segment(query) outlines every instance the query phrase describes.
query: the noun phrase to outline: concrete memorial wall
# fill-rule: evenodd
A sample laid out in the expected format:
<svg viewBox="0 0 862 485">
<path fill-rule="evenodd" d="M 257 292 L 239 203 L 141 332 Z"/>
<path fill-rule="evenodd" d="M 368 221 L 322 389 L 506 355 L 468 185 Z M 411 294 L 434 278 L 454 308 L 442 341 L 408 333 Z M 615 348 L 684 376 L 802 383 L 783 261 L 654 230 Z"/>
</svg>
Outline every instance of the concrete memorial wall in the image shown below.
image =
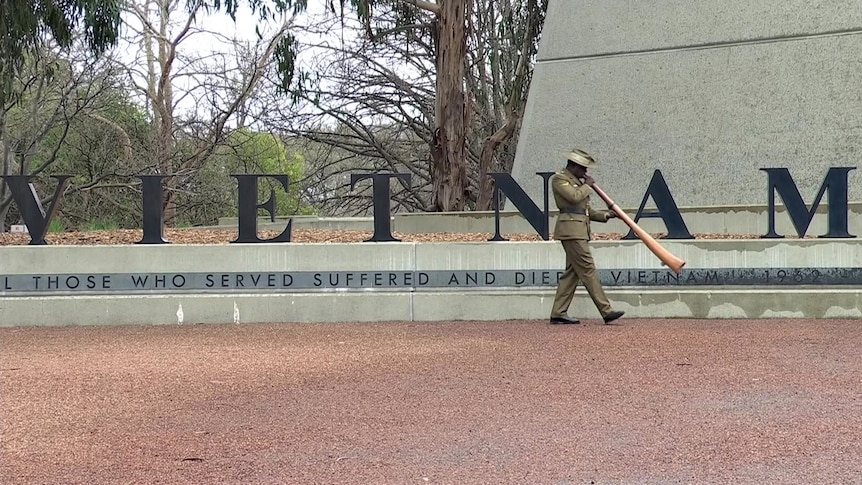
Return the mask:
<svg viewBox="0 0 862 485">
<path fill-rule="evenodd" d="M 655 170 L 660 170 L 679 206 L 699 206 L 767 203 L 767 175 L 758 169 L 787 167 L 806 202 L 811 205 L 830 167 L 859 167 L 862 138 L 862 3 L 852 0 L 822 2 L 803 0 L 550 0 L 512 174 L 537 203 L 541 202 L 542 179 L 534 173 L 557 170 L 564 165 L 563 152 L 577 146 L 593 154 L 600 165 L 594 172 L 595 179 L 621 207 L 638 207 Z M 849 200 L 862 202 L 862 173 L 849 171 Z"/>
<path fill-rule="evenodd" d="M 473 243 L 280 243 L 201 245 L 36 246 L 0 246 L 0 327 L 47 325 L 192 324 L 207 323 L 401 321 L 547 319 L 564 260 L 561 244 L 552 241 L 518 242 Z M 862 318 L 862 246 L 857 239 L 758 239 L 665 241 L 667 249 L 688 262 L 679 275 L 668 269 L 639 241 L 596 241 L 592 244 L 601 279 L 616 308 L 627 312 L 627 317 L 746 318 L 795 317 L 818 318 Z M 600 315 L 580 287 L 570 314 L 595 319 Z"/>
</svg>

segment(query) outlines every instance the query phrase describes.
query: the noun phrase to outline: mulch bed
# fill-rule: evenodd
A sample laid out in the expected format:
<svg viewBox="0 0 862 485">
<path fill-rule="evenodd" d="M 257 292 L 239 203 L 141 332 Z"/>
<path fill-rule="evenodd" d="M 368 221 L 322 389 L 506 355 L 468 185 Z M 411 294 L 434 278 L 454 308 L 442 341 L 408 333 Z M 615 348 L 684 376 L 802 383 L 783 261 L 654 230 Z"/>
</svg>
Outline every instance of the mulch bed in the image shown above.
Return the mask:
<svg viewBox="0 0 862 485">
<path fill-rule="evenodd" d="M 121 230 L 51 233 L 46 236 L 46 241 L 52 245 L 115 245 L 134 244 L 142 239 L 142 229 L 126 229 Z M 166 229 L 164 239 L 173 244 L 228 244 L 237 237 L 237 229 L 193 229 Z M 293 229 L 291 233 L 291 241 L 295 243 L 344 243 L 363 242 L 372 236 L 372 231 L 346 230 Z M 411 234 L 394 232 L 393 236 L 405 242 L 484 242 L 493 237 L 493 233 L 427 233 Z M 31 239 L 27 233 L 0 233 L 0 245 L 28 245 Z M 760 234 L 739 234 L 699 233 L 694 235 L 696 239 L 760 239 Z M 542 241 L 541 237 L 534 233 L 502 234 L 511 241 Z M 625 233 L 594 233 L 593 240 L 621 240 Z M 280 231 L 262 230 L 258 234 L 261 239 L 275 238 Z M 664 238 L 664 233 L 651 234 L 657 239 Z"/>
</svg>

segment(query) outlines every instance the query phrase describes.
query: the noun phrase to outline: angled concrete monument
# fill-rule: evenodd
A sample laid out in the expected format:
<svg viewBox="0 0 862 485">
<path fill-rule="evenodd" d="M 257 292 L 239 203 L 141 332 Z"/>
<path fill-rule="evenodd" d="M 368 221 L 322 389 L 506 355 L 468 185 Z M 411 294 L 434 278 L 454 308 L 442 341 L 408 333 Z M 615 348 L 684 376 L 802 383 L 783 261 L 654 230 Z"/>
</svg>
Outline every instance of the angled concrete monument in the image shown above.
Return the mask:
<svg viewBox="0 0 862 485">
<path fill-rule="evenodd" d="M 768 195 L 767 175 L 761 168 L 787 167 L 807 205 L 813 202 L 830 167 L 860 167 L 849 172 L 849 201 L 862 201 L 862 5 L 856 0 L 813 2 L 806 0 L 551 0 L 520 136 L 513 175 L 535 201 L 541 203 L 542 180 L 535 172 L 556 171 L 564 165 L 563 152 L 577 146 L 591 153 L 600 165 L 592 174 L 621 207 L 637 208 L 655 170 L 660 170 L 679 206 L 766 204 Z"/>
</svg>

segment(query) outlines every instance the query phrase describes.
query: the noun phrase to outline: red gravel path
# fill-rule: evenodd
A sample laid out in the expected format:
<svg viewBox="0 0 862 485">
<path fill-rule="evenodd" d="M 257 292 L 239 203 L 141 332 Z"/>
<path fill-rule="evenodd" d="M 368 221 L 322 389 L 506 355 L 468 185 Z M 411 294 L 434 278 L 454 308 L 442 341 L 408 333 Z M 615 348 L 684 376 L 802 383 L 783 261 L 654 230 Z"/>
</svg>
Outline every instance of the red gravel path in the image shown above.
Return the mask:
<svg viewBox="0 0 862 485">
<path fill-rule="evenodd" d="M 622 325 L 550 326 L 541 321 L 485 322 L 20 328 L 0 330 L 0 483 L 34 483 L 451 483 L 585 484 L 590 483 L 862 483 L 862 320 L 767 320 L 754 321 L 628 320 Z"/>
</svg>

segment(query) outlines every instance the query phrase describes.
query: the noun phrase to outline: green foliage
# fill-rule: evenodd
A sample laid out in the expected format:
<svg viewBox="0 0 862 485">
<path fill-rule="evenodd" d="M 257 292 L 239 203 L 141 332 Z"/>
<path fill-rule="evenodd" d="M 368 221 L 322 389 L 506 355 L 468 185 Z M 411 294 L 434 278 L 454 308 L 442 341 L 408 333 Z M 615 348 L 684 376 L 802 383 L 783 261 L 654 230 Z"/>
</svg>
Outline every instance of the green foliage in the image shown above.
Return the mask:
<svg viewBox="0 0 862 485">
<path fill-rule="evenodd" d="M 66 231 L 66 226 L 61 219 L 56 217 L 51 220 L 48 228 L 48 232 L 53 233 L 60 233 Z"/>
<path fill-rule="evenodd" d="M 295 102 L 305 88 L 304 84 L 311 74 L 297 70 L 298 45 L 294 36 L 288 32 L 276 45 L 274 53 L 277 77 L 277 90 L 283 94 L 291 94 Z M 286 13 L 298 13 L 307 11 L 309 0 L 244 0 L 209 0 L 204 7 L 207 12 L 223 12 L 236 21 L 236 11 L 242 3 L 246 3 L 250 10 L 262 22 L 276 19 Z M 380 5 L 388 6 L 398 11 L 400 20 L 399 25 L 411 25 L 416 17 L 416 8 L 403 0 L 318 0 L 332 13 L 344 17 L 346 7 L 351 7 L 366 27 L 366 31 L 369 37 L 373 37 L 370 24 L 373 7 Z M 187 8 L 192 9 L 197 4 L 198 0 L 186 0 Z M 260 38 L 260 30 L 256 26 L 255 31 Z"/>
<path fill-rule="evenodd" d="M 252 13 L 256 15 L 259 21 L 263 22 L 276 19 L 283 14 L 292 12 L 297 13 L 305 11 L 308 6 L 308 0 L 244 0 L 211 0 L 204 5 L 206 12 L 223 12 L 235 21 L 237 10 L 241 4 L 246 3 Z M 290 93 L 296 75 L 297 43 L 293 35 L 288 33 L 277 43 L 274 53 L 276 69 L 278 76 L 277 88 L 280 93 Z M 187 7 L 192 10 L 199 0 L 187 0 Z M 335 0 L 318 0 L 334 9 Z M 255 26 L 255 31 L 258 37 L 262 37 L 259 28 Z M 352 3 L 365 3 L 366 0 L 351 0 Z M 345 0 L 337 0 L 341 5 L 343 11 Z M 300 73 L 299 78 L 305 78 L 306 74 Z M 296 90 L 301 90 L 303 86 L 297 86 Z"/>
<path fill-rule="evenodd" d="M 241 129 L 233 132 L 229 135 L 224 146 L 220 148 L 212 166 L 220 171 L 222 176 L 226 178 L 235 173 L 254 174 L 287 175 L 289 183 L 288 192 L 284 191 L 282 184 L 273 178 L 262 178 L 259 182 L 258 201 L 263 202 L 269 199 L 271 193 L 275 193 L 276 207 L 276 215 L 313 214 L 315 210 L 301 202 L 301 192 L 297 182 L 302 177 L 305 163 L 303 157 L 297 154 L 289 155 L 283 142 L 271 134 Z M 237 216 L 236 188 L 232 192 L 231 204 L 222 216 Z M 236 180 L 231 178 L 232 186 Z M 261 209 L 261 214 L 266 213 Z"/>
<path fill-rule="evenodd" d="M 12 80 L 24 61 L 25 54 L 33 49 L 47 34 L 61 47 L 70 47 L 77 33 L 81 33 L 92 51 L 98 54 L 115 44 L 119 33 L 121 9 L 124 0 L 0 0 L 0 105 L 5 105 L 13 97 Z"/>
<path fill-rule="evenodd" d="M 92 221 L 87 224 L 86 230 L 91 231 L 110 230 L 114 230 L 119 229 L 119 225 L 116 221 L 109 219 L 98 219 L 93 221 Z"/>
<path fill-rule="evenodd" d="M 17 95 L 11 84 L 27 53 L 48 37 L 52 38 L 60 47 L 69 47 L 77 35 L 81 35 L 96 56 L 115 45 L 120 31 L 124 0 L 0 0 L 0 106 L 4 106 Z M 204 0 L 204 9 L 208 12 L 223 12 L 236 21 L 237 8 L 246 4 L 261 22 L 273 20 L 286 13 L 297 13 L 307 10 L 309 0 Z M 307 73 L 297 72 L 297 43 L 292 35 L 288 34 L 278 42 L 274 53 L 278 78 L 277 86 L 281 93 L 289 93 L 302 90 L 301 82 L 291 89 L 295 77 L 301 81 L 307 77 Z M 410 10 L 399 0 L 320 0 L 335 14 L 337 4 L 343 17 L 347 5 L 352 7 L 371 32 L 369 23 L 372 7 L 378 4 L 400 6 L 408 17 Z M 190 12 L 197 7 L 199 0 L 185 0 Z M 255 30 L 260 37 L 260 30 L 256 26 Z"/>
<path fill-rule="evenodd" d="M 307 9 L 308 0 L 247 0 L 247 3 L 252 12 L 256 14 L 261 21 L 277 17 L 283 13 L 287 13 L 291 11 L 298 13 Z M 238 8 L 243 2 L 240 0 L 211 0 L 205 5 L 206 11 L 222 11 L 235 20 L 235 15 Z M 187 6 L 191 9 L 199 0 L 187 0 Z M 328 3 L 334 0 L 321 0 Z M 343 4 L 345 0 L 338 0 Z"/>
<path fill-rule="evenodd" d="M 140 227 L 140 193 L 132 187 L 137 181 L 130 176 L 145 170 L 146 161 L 136 155 L 145 152 L 149 142 L 150 127 L 141 109 L 123 98 L 121 93 L 107 92 L 99 102 L 95 113 L 81 116 L 69 124 L 68 131 L 64 125 L 55 126 L 48 135 L 42 147 L 34 158 L 34 163 L 39 164 L 52 155 L 57 158 L 51 167 L 51 173 L 73 175 L 69 192 L 63 199 L 61 209 L 67 220 L 76 228 L 92 230 Z M 102 187 L 92 190 L 76 190 L 88 186 Z M 53 190 L 53 186 L 44 190 Z"/>
</svg>

